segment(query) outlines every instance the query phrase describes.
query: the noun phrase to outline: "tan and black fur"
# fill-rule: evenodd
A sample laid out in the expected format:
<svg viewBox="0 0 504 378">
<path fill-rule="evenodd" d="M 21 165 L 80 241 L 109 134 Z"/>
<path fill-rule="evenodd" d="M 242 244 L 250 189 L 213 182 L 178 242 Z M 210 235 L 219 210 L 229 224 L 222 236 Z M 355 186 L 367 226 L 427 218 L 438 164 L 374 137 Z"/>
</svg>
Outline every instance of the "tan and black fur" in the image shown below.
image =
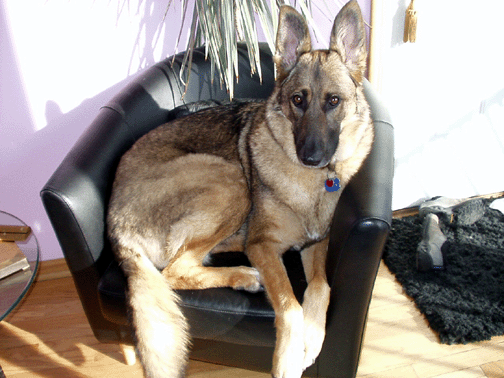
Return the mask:
<svg viewBox="0 0 504 378">
<path fill-rule="evenodd" d="M 362 85 L 366 59 L 365 33 L 360 8 L 355 0 L 348 3 L 336 17 L 328 50 L 312 51 L 309 33 L 304 19 L 291 7 L 283 6 L 280 11 L 276 48 L 277 83 L 269 99 L 263 102 L 236 102 L 228 105 L 210 108 L 161 126 L 142 137 L 123 157 L 117 170 L 108 215 L 108 228 L 114 251 L 128 279 L 128 294 L 139 354 L 147 377 L 182 377 L 187 359 L 188 327 L 179 307 L 175 289 L 196 289 L 223 287 L 256 291 L 264 288 L 275 311 L 277 340 L 274 355 L 272 375 L 277 378 L 298 378 L 319 354 L 325 334 L 325 322 L 330 290 L 325 271 L 329 226 L 341 192 L 367 156 L 373 140 L 373 128 Z M 282 254 L 292 248 L 300 250 L 308 285 L 302 305 L 295 298 L 281 258 Z M 202 264 L 209 253 L 244 250 L 253 267 L 207 267 Z M 328 176 L 340 178 L 341 190 L 328 193 L 323 185 Z"/>
</svg>

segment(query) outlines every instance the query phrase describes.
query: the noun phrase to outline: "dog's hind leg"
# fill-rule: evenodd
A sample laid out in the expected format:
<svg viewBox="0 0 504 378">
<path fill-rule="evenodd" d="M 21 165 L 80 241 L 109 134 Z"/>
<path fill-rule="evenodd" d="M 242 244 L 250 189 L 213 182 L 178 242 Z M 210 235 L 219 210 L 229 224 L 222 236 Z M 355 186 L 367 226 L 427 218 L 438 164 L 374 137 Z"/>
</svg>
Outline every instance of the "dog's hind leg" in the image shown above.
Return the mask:
<svg viewBox="0 0 504 378">
<path fill-rule="evenodd" d="M 245 248 L 246 234 L 247 225 L 245 222 L 242 227 L 236 233 L 224 240 L 212 249 L 211 253 L 234 252 L 244 252 Z"/>
<path fill-rule="evenodd" d="M 313 364 L 315 360 L 320 353 L 325 336 L 325 329 L 327 309 L 329 304 L 330 292 L 330 288 L 327 281 L 326 268 L 326 258 L 329 238 L 326 239 L 305 249 L 301 252 L 301 256 L 308 286 L 305 291 L 302 305 L 304 318 L 304 336 L 305 348 L 304 369 Z"/>
<path fill-rule="evenodd" d="M 177 289 L 201 289 L 221 287 L 231 287 L 235 289 L 242 289 L 253 292 L 261 291 L 261 285 L 258 273 L 256 269 L 244 266 L 232 267 L 209 267 L 202 265 L 208 254 L 220 241 L 217 234 L 212 237 L 206 237 L 193 239 L 183 246 L 177 255 L 163 271 L 163 275 L 167 278 L 172 288 Z"/>
<path fill-rule="evenodd" d="M 204 266 L 204 262 L 208 255 L 223 242 L 229 247 L 234 246 L 241 248 L 239 241 L 243 239 L 241 230 L 250 210 L 250 201 L 248 189 L 241 166 L 228 163 L 221 159 L 213 157 L 191 156 L 192 165 L 186 164 L 186 171 L 193 168 L 198 161 L 198 171 L 194 171 L 194 176 L 200 172 L 205 172 L 205 178 L 201 180 L 202 184 L 202 190 L 194 190 L 194 195 L 185 203 L 178 207 L 184 209 L 176 222 L 170 226 L 166 241 L 166 255 L 171 257 L 169 263 L 162 271 L 173 289 L 200 289 L 220 287 L 231 287 L 237 289 L 243 289 L 254 292 L 261 289 L 258 273 L 256 269 L 244 266 L 234 267 L 214 267 Z"/>
</svg>

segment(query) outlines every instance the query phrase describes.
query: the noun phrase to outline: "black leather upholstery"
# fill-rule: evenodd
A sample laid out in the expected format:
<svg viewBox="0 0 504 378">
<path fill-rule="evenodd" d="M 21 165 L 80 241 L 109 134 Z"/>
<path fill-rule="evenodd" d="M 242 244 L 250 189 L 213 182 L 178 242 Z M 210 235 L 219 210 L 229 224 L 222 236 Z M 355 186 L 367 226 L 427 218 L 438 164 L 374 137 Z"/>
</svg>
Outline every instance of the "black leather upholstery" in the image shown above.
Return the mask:
<svg viewBox="0 0 504 378">
<path fill-rule="evenodd" d="M 212 81 L 210 75 L 210 63 L 204 59 L 204 50 L 194 51 L 192 71 L 187 92 L 183 98 L 184 87 L 178 78 L 182 55 L 166 59 L 142 73 L 104 107 L 61 164 L 42 190 L 42 199 L 74 279 L 86 314 L 96 337 L 103 342 L 131 342 L 124 299 L 125 279 L 112 254 L 106 236 L 105 214 L 116 167 L 121 156 L 140 136 L 166 121 L 202 106 L 212 106 L 213 102 L 226 101 L 229 95 L 220 86 L 218 78 Z M 335 213 L 331 234 L 327 272 L 332 287 L 326 337 L 322 351 L 315 364 L 304 375 L 313 377 L 354 377 L 356 373 L 368 308 L 382 250 L 390 228 L 393 167 L 393 131 L 388 113 L 367 81 L 365 87 L 375 125 L 375 140 L 371 154 L 364 166 L 344 191 Z M 270 371 L 274 340 L 274 314 L 263 293 L 254 294 L 228 289 L 210 289 L 198 291 L 181 291 L 184 311 L 189 321 L 194 339 L 192 358 L 261 371 Z M 263 82 L 262 86 L 257 75 L 251 76 L 246 49 L 240 45 L 239 83 L 235 86 L 235 98 L 267 98 L 274 84 L 274 70 L 271 55 L 266 45 L 261 45 Z M 298 299 L 306 286 L 298 252 L 288 252 L 285 258 Z M 217 256 L 212 263 L 224 265 L 243 263 L 244 255 L 231 253 Z"/>
</svg>

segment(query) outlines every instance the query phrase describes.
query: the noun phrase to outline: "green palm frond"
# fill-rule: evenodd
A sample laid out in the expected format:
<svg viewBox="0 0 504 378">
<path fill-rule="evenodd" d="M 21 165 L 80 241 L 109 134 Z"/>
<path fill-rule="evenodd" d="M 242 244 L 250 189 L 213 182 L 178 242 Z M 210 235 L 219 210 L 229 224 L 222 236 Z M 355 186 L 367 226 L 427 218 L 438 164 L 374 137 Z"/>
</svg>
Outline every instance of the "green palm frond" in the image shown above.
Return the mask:
<svg viewBox="0 0 504 378">
<path fill-rule="evenodd" d="M 259 45 L 256 21 L 256 15 L 271 51 L 275 51 L 275 40 L 279 7 L 284 2 L 280 0 L 194 0 L 194 5 L 188 41 L 185 47 L 185 54 L 180 76 L 183 83 L 187 83 L 191 68 L 192 54 L 195 48 L 204 44 L 206 56 L 210 58 L 212 75 L 218 71 L 221 83 L 225 85 L 231 99 L 234 97 L 234 84 L 238 77 L 238 59 L 237 46 L 238 42 L 244 42 L 247 46 L 252 74 L 257 73 L 261 77 L 261 70 L 259 54 Z M 311 16 L 310 0 L 292 0 L 287 2 L 293 6 L 298 5 L 302 13 L 312 28 L 316 36 L 321 35 Z M 188 17 L 188 0 L 180 0 L 182 4 L 182 29 Z M 179 33 L 177 46 L 180 42 L 181 36 Z M 170 0 L 167 10 L 171 4 L 173 0 Z"/>
</svg>

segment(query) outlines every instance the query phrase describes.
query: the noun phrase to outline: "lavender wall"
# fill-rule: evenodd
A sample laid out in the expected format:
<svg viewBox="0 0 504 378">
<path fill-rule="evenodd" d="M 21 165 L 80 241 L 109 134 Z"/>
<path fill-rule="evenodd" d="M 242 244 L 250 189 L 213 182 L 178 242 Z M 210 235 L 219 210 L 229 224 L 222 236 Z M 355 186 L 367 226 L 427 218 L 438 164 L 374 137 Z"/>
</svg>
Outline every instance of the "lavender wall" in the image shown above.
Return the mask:
<svg viewBox="0 0 504 378">
<path fill-rule="evenodd" d="M 56 0 L 26 4 L 16 0 L 0 0 L 0 209 L 19 217 L 32 227 L 39 241 L 43 261 L 63 257 L 62 253 L 39 197 L 40 190 L 79 136 L 96 115 L 101 105 L 105 103 L 144 68 L 175 52 L 175 41 L 180 25 L 180 4 L 175 1 L 163 24 L 166 3 L 152 0 L 93 2 L 72 2 Z M 321 1 L 314 1 L 314 17 L 327 40 L 314 42 L 317 47 L 327 47 L 332 20 L 344 1 L 336 0 L 329 15 Z M 370 0 L 359 0 L 366 20 L 370 19 Z"/>
</svg>

